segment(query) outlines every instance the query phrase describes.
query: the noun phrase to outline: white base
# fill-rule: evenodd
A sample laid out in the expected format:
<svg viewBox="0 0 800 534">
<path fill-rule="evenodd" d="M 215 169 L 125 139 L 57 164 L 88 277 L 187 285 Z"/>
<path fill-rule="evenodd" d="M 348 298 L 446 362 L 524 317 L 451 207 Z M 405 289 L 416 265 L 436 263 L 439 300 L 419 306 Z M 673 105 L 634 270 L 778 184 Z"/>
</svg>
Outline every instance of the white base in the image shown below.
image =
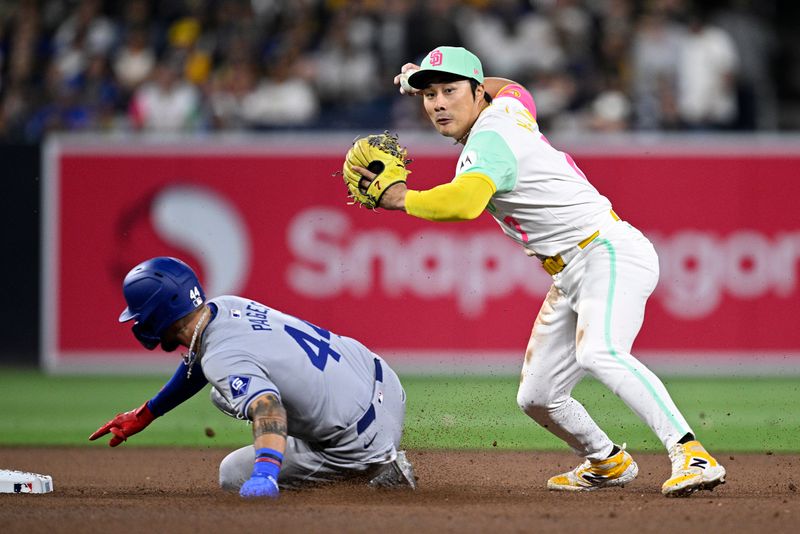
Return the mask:
<svg viewBox="0 0 800 534">
<path fill-rule="evenodd" d="M 0 493 L 47 493 L 53 491 L 53 485 L 51 476 L 19 471 L 0 469 Z"/>
</svg>

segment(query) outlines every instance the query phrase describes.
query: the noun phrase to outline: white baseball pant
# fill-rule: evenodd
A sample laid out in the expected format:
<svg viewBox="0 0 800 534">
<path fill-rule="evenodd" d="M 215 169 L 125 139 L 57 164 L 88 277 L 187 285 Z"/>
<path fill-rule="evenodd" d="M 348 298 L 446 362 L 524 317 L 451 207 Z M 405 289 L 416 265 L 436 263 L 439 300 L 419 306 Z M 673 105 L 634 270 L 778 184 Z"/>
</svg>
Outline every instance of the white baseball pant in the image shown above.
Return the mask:
<svg viewBox="0 0 800 534">
<path fill-rule="evenodd" d="M 606 459 L 614 444 L 571 393 L 576 384 L 589 372 L 615 394 L 648 425 L 668 449 L 691 429 L 659 379 L 630 353 L 633 342 L 642 325 L 646 301 L 656 286 L 659 273 L 657 254 L 649 240 L 639 231 L 624 221 L 618 221 L 582 250 L 577 247 L 563 271 L 554 275 L 554 281 L 536 319 L 526 352 L 517 399 L 520 408 L 542 426 L 563 440 L 579 455 L 591 460 Z"/>
</svg>

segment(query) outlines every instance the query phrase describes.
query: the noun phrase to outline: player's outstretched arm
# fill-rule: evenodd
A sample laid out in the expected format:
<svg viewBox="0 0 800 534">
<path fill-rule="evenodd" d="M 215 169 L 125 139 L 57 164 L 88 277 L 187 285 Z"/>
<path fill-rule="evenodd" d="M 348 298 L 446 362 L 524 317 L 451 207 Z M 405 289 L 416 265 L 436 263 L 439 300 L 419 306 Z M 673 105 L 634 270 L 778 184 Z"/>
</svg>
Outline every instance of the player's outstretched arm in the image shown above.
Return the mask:
<svg viewBox="0 0 800 534">
<path fill-rule="evenodd" d="M 260 497 L 277 498 L 279 491 L 277 482 L 286 446 L 287 426 L 288 428 L 286 412 L 277 396 L 270 392 L 260 396 L 252 401 L 248 409 L 248 416 L 253 424 L 254 447 L 256 454 L 253 472 L 250 478 L 245 482 L 240 490 L 240 496 L 247 498 L 256 498 Z"/>
<path fill-rule="evenodd" d="M 114 447 L 125 441 L 131 436 L 143 430 L 156 418 L 164 414 L 194 395 L 207 384 L 207 380 L 202 373 L 196 373 L 187 377 L 186 366 L 181 363 L 172 377 L 154 397 L 135 410 L 117 414 L 113 419 L 102 426 L 88 438 L 92 441 L 110 433 L 114 435 L 109 442 L 109 446 Z"/>
<path fill-rule="evenodd" d="M 433 221 L 458 221 L 475 219 L 483 212 L 491 197 L 496 191 L 496 187 L 490 178 L 476 173 L 458 175 L 452 182 L 440 185 L 425 191 L 409 190 L 405 183 L 393 184 L 380 198 L 379 207 L 389 210 L 403 210 L 410 215 Z M 373 181 L 376 175 L 363 167 L 353 166 L 353 170 L 369 181 Z"/>
</svg>

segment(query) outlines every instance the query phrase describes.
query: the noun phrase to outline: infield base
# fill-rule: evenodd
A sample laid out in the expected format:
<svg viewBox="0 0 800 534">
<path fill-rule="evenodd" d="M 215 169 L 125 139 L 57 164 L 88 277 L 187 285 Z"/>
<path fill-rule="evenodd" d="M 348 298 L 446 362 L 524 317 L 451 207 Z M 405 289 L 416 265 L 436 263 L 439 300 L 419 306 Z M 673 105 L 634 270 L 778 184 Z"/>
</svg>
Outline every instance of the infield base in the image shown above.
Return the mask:
<svg viewBox="0 0 800 534">
<path fill-rule="evenodd" d="M 53 491 L 52 476 L 13 470 L 8 470 L 0 469 L 0 493 L 47 493 Z"/>
</svg>

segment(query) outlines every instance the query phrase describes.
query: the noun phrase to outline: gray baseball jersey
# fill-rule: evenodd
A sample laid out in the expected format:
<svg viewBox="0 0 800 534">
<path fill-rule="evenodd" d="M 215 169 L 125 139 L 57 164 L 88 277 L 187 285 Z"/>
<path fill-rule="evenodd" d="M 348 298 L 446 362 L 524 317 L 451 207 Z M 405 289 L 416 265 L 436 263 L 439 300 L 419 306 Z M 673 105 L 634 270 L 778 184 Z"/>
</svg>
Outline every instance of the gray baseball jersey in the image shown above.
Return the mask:
<svg viewBox="0 0 800 534">
<path fill-rule="evenodd" d="M 361 418 L 370 407 L 376 382 L 376 356 L 357 340 L 339 335 L 254 301 L 236 296 L 223 296 L 209 301 L 209 305 L 216 313 L 205 331 L 200 349 L 201 365 L 205 376 L 239 414 L 246 415 L 250 403 L 264 393 L 271 392 L 279 397 L 287 413 L 289 435 L 309 442 L 320 442 L 334 438 Z"/>
</svg>

